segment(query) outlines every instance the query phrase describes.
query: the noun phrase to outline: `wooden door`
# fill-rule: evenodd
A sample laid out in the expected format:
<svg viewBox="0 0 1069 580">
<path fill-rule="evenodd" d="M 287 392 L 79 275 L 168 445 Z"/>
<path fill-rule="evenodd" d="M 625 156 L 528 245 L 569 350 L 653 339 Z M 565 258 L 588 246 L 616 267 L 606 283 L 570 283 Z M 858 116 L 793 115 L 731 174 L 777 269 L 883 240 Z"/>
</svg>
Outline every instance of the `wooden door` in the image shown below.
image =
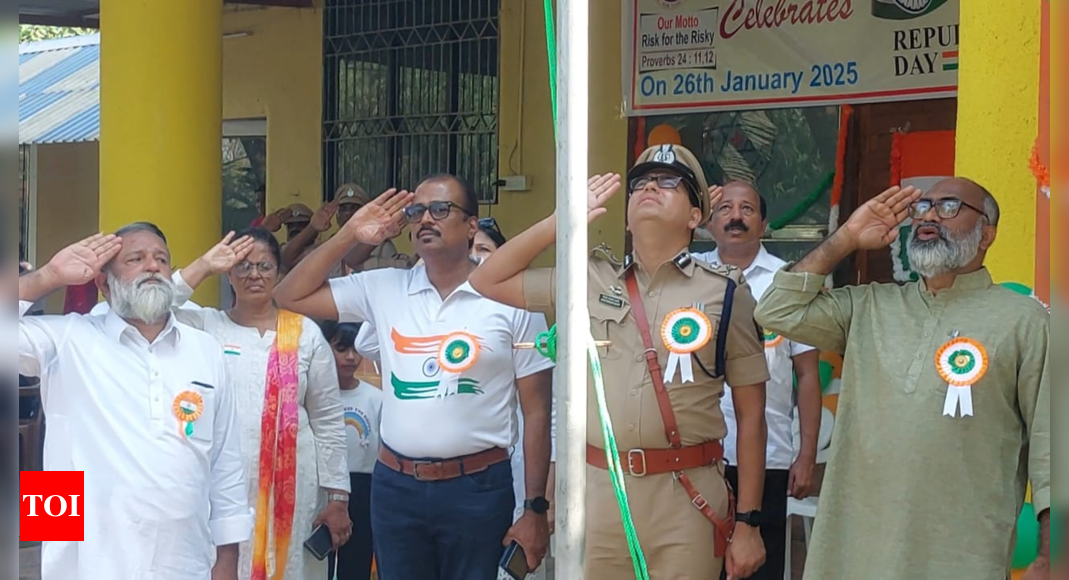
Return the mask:
<svg viewBox="0 0 1069 580">
<path fill-rule="evenodd" d="M 847 172 L 844 183 L 844 194 L 841 203 L 841 222 L 845 220 L 855 208 L 882 192 L 890 185 L 890 159 L 892 143 L 892 132 L 897 130 L 918 131 L 954 130 L 956 126 L 957 99 L 936 100 L 860 105 L 855 107 L 846 162 Z M 858 252 L 853 261 L 838 272 L 836 284 L 862 284 L 870 282 L 894 282 L 890 251 L 880 250 L 871 252 Z"/>
</svg>

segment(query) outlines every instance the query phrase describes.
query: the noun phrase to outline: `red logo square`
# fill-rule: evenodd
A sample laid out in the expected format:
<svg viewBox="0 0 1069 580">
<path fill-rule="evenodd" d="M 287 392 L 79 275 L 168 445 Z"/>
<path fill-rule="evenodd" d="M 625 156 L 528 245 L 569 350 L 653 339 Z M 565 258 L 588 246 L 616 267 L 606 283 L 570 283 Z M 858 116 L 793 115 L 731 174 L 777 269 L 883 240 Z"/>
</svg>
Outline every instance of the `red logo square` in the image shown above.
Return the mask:
<svg viewBox="0 0 1069 580">
<path fill-rule="evenodd" d="M 20 472 L 20 522 L 19 537 L 20 541 L 84 541 L 84 472 L 25 472 Z"/>
</svg>

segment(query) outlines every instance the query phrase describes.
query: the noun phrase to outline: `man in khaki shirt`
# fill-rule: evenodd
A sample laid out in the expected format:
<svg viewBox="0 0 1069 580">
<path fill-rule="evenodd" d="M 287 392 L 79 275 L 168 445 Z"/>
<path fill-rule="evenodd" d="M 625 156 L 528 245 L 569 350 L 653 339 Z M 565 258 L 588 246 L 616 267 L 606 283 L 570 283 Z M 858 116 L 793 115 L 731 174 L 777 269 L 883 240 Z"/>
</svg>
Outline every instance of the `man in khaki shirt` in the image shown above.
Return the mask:
<svg viewBox="0 0 1069 580">
<path fill-rule="evenodd" d="M 757 309 L 758 320 L 770 330 L 828 351 L 845 352 L 842 387 L 833 442 L 805 572 L 806 580 L 898 580 L 908 578 L 951 580 L 1006 580 L 1010 571 L 1018 518 L 1029 477 L 1033 486 L 1033 502 L 1041 524 L 1040 556 L 1024 576 L 1029 580 L 1045 579 L 1049 576 L 1050 416 L 1049 315 L 1037 301 L 994 284 L 982 262 L 996 237 L 1000 210 L 993 196 L 973 181 L 948 178 L 924 194 L 913 188 L 892 188 L 860 207 L 844 226 L 800 262 L 778 274 Z M 856 250 L 879 250 L 889 245 L 907 216 L 914 222 L 907 244 L 911 266 L 923 279 L 906 285 L 880 284 L 823 290 L 824 277 Z"/>
<path fill-rule="evenodd" d="M 603 249 L 594 252 L 588 264 L 590 324 L 595 339 L 612 342 L 600 350 L 608 405 L 625 474 L 632 515 L 652 579 L 661 580 L 718 578 L 723 563 L 730 578 L 746 578 L 763 563 L 765 553 L 759 532 L 765 449 L 764 384 L 768 377 L 762 335 L 753 320 L 754 299 L 737 268 L 712 266 L 691 257 L 687 249 L 694 231 L 710 218 L 710 197 L 719 198 L 722 188 L 709 189 L 699 161 L 684 147 L 667 145 L 648 149 L 629 173 L 628 221 L 635 252 L 621 264 Z M 483 295 L 514 306 L 547 313 L 555 310 L 556 276 L 555 269 L 524 269 L 555 241 L 556 221 L 552 215 L 502 247 L 471 275 L 470 282 Z M 588 480 L 586 550 L 586 579 L 617 580 L 634 574 L 608 470 L 596 402 L 591 388 L 587 440 Z M 725 377 L 734 386 L 739 430 L 739 488 L 737 511 L 731 503 L 723 472 L 721 440 L 727 432 L 720 406 Z M 589 216 L 593 219 L 605 213 L 604 204 L 620 185 L 619 175 L 604 175 L 590 179 Z M 647 360 L 642 326 L 647 326 L 655 356 Z M 730 318 L 724 321 L 725 303 L 731 304 Z M 728 548 L 724 543 L 732 532 L 735 538 Z"/>
</svg>

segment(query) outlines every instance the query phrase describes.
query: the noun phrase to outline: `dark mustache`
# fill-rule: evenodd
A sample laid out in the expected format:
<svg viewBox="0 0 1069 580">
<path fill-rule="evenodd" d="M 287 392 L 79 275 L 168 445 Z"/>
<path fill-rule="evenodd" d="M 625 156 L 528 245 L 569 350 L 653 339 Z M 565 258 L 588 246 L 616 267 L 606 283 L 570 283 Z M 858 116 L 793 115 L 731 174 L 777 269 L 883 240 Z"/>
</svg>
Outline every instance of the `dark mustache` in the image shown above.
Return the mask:
<svg viewBox="0 0 1069 580">
<path fill-rule="evenodd" d="M 419 229 L 416 235 L 417 237 L 421 236 L 424 232 L 428 232 L 434 235 L 441 235 L 435 229 L 429 226 L 426 226 Z"/>
<path fill-rule="evenodd" d="M 743 232 L 749 232 L 750 229 L 743 221 L 735 219 L 728 222 L 724 227 L 724 232 L 729 232 L 736 229 L 740 230 Z"/>
</svg>

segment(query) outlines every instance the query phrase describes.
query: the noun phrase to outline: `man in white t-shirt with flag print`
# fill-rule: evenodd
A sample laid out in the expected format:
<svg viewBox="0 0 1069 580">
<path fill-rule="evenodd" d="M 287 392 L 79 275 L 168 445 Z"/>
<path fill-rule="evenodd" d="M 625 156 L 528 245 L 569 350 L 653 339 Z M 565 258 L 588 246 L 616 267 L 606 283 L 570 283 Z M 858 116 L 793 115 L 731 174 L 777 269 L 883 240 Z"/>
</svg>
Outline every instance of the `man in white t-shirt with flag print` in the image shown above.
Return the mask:
<svg viewBox="0 0 1069 580">
<path fill-rule="evenodd" d="M 784 576 L 788 496 L 802 499 L 811 495 L 822 404 L 819 371 L 819 352 L 812 347 L 765 333 L 765 351 L 770 377 L 766 385 L 766 421 L 768 428 L 765 481 L 762 505 L 763 522 L 760 530 L 766 549 L 766 563 L 749 579 L 754 580 L 781 580 Z M 761 242 L 767 223 L 767 204 L 754 187 L 739 181 L 725 185 L 722 199 L 714 209 L 707 228 L 717 242 L 717 250 L 693 256 L 709 263 L 734 266 L 740 269 L 756 300 L 760 301 L 777 271 L 787 263 L 770 254 Z M 729 463 L 727 475 L 733 486 L 737 484 L 736 422 L 730 386 L 726 384 L 721 406 L 728 429 L 724 443 L 725 457 Z M 798 378 L 798 405 L 801 436 L 801 448 L 796 459 L 793 444 L 793 375 Z"/>
<path fill-rule="evenodd" d="M 478 225 L 478 200 L 471 186 L 453 175 L 436 175 L 423 180 L 413 193 L 390 191 L 362 207 L 335 236 L 307 256 L 278 286 L 274 295 L 280 306 L 317 319 L 370 322 L 378 333 L 384 386 L 380 435 L 382 447 L 372 480 L 372 525 L 380 580 L 496 580 L 503 548 L 514 540 L 523 547 L 530 567 L 537 568 L 547 552 L 549 539 L 546 492 L 550 455 L 551 362 L 532 350 L 514 350 L 516 342 L 531 342 L 546 329 L 526 312 L 486 299 L 471 287 L 467 278 L 478 265 L 468 256 Z M 396 234 L 402 220 L 412 229 L 415 249 L 424 263 L 410 270 L 387 268 L 326 280 L 331 267 L 361 244 L 376 246 Z M 526 512 L 513 524 L 514 496 L 509 451 L 515 432 L 517 389 L 524 420 Z"/>
</svg>

